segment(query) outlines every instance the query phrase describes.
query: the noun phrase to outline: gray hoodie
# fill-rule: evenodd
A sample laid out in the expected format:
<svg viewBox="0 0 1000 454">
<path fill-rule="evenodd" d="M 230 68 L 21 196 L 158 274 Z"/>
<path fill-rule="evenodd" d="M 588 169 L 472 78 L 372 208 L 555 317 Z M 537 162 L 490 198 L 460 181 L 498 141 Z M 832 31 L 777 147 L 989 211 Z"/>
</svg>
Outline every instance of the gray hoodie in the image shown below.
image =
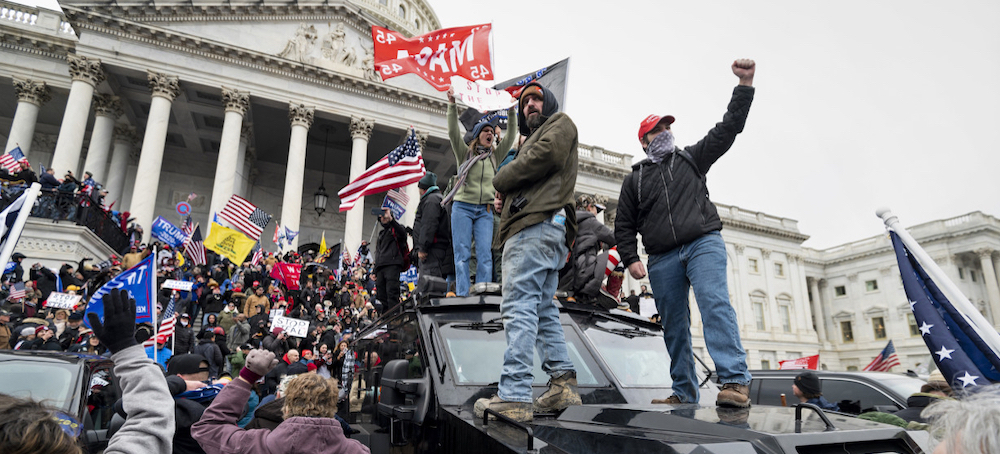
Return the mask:
<svg viewBox="0 0 1000 454">
<path fill-rule="evenodd" d="M 112 436 L 105 453 L 110 454 L 168 453 L 172 451 L 172 442 L 175 424 L 173 405 L 163 405 L 164 402 L 172 402 L 172 397 L 168 389 L 166 381 L 158 365 L 149 358 L 140 344 L 125 349 L 113 355 L 114 371 L 121 384 L 123 408 L 128 417 L 122 428 Z"/>
</svg>

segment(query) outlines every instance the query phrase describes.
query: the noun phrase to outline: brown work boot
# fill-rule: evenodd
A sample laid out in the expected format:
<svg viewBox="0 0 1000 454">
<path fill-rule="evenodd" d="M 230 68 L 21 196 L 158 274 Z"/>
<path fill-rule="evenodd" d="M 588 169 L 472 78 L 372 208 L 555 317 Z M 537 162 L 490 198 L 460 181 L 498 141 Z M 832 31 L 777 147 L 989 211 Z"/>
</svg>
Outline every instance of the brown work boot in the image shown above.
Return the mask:
<svg viewBox="0 0 1000 454">
<path fill-rule="evenodd" d="M 474 407 L 474 414 L 480 420 L 482 419 L 486 409 L 488 408 L 506 417 L 518 422 L 531 422 L 533 418 L 532 404 L 524 402 L 511 402 L 500 399 L 498 395 L 494 395 L 490 398 L 481 398 L 476 401 Z M 496 416 L 490 415 L 490 420 L 495 420 Z"/>
<path fill-rule="evenodd" d="M 553 376 L 548 382 L 549 388 L 534 401 L 534 412 L 553 412 L 562 410 L 573 405 L 582 405 L 582 401 L 577 389 L 577 380 L 575 371 L 562 372 L 558 377 Z"/>
<path fill-rule="evenodd" d="M 748 385 L 741 385 L 737 383 L 725 383 L 717 397 L 717 405 L 722 406 L 742 408 L 747 408 L 751 406 L 749 395 L 749 389 Z"/>
<path fill-rule="evenodd" d="M 653 404 L 682 404 L 681 399 L 674 394 L 666 399 L 655 399 L 650 402 Z"/>
</svg>

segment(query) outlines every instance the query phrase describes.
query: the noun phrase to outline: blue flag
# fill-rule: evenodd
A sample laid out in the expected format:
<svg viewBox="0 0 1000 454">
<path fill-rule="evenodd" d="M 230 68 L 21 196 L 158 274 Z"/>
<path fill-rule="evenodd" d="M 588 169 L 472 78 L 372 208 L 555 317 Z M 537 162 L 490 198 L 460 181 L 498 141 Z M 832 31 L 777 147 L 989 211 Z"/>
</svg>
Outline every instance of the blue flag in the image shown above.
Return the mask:
<svg viewBox="0 0 1000 454">
<path fill-rule="evenodd" d="M 160 215 L 153 222 L 151 228 L 151 233 L 165 243 L 175 248 L 182 246 L 186 242 L 188 235 L 181 229 L 175 226 Z"/>
<path fill-rule="evenodd" d="M 124 289 L 128 291 L 131 297 L 136 300 L 136 323 L 154 323 L 155 309 L 155 293 L 153 289 L 156 279 L 154 272 L 154 264 L 155 254 L 150 254 L 137 265 L 123 272 L 100 288 L 92 297 L 87 304 L 86 313 L 96 313 L 103 323 L 104 313 L 102 297 L 113 289 Z M 89 319 L 85 316 L 84 320 L 85 326 L 90 327 Z"/>
<path fill-rule="evenodd" d="M 17 262 L 13 261 L 7 263 L 4 269 L 3 274 L 7 274 L 8 273 L 13 272 L 17 264 Z"/>
<path fill-rule="evenodd" d="M 922 337 L 938 367 L 953 389 L 959 390 L 969 386 L 986 385 L 1000 380 L 1000 357 L 988 346 L 961 312 L 952 304 L 909 251 L 895 232 L 890 232 L 905 291 Z"/>
</svg>

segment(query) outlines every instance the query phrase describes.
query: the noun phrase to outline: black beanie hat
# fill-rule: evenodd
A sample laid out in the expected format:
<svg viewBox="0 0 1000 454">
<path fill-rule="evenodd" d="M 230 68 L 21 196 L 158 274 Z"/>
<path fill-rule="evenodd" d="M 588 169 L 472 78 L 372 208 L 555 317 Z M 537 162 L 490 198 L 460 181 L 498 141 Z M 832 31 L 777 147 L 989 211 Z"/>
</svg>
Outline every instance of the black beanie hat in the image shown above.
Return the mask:
<svg viewBox="0 0 1000 454">
<path fill-rule="evenodd" d="M 816 396 L 822 394 L 822 386 L 818 375 L 813 372 L 805 372 L 795 376 L 794 383 L 802 393 L 808 396 Z"/>
<path fill-rule="evenodd" d="M 437 186 L 437 175 L 433 172 L 428 171 L 418 182 L 418 189 L 427 189 L 434 186 Z"/>
</svg>

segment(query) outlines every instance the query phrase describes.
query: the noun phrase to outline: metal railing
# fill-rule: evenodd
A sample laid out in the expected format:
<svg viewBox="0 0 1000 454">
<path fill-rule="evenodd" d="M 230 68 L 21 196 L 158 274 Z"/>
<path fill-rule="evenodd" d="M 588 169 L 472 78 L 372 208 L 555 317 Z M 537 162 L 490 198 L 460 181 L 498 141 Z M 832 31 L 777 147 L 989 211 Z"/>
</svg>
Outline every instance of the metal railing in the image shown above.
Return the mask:
<svg viewBox="0 0 1000 454">
<path fill-rule="evenodd" d="M 43 189 L 30 213 L 30 217 L 49 219 L 55 221 L 71 221 L 76 224 L 87 228 L 118 253 L 125 253 L 128 247 L 128 238 L 112 215 L 93 203 L 88 195 L 77 192 L 64 192 Z M 16 200 L 28 186 L 20 184 L 10 184 L 4 183 L 0 188 L 0 210 L 4 209 Z"/>
</svg>

